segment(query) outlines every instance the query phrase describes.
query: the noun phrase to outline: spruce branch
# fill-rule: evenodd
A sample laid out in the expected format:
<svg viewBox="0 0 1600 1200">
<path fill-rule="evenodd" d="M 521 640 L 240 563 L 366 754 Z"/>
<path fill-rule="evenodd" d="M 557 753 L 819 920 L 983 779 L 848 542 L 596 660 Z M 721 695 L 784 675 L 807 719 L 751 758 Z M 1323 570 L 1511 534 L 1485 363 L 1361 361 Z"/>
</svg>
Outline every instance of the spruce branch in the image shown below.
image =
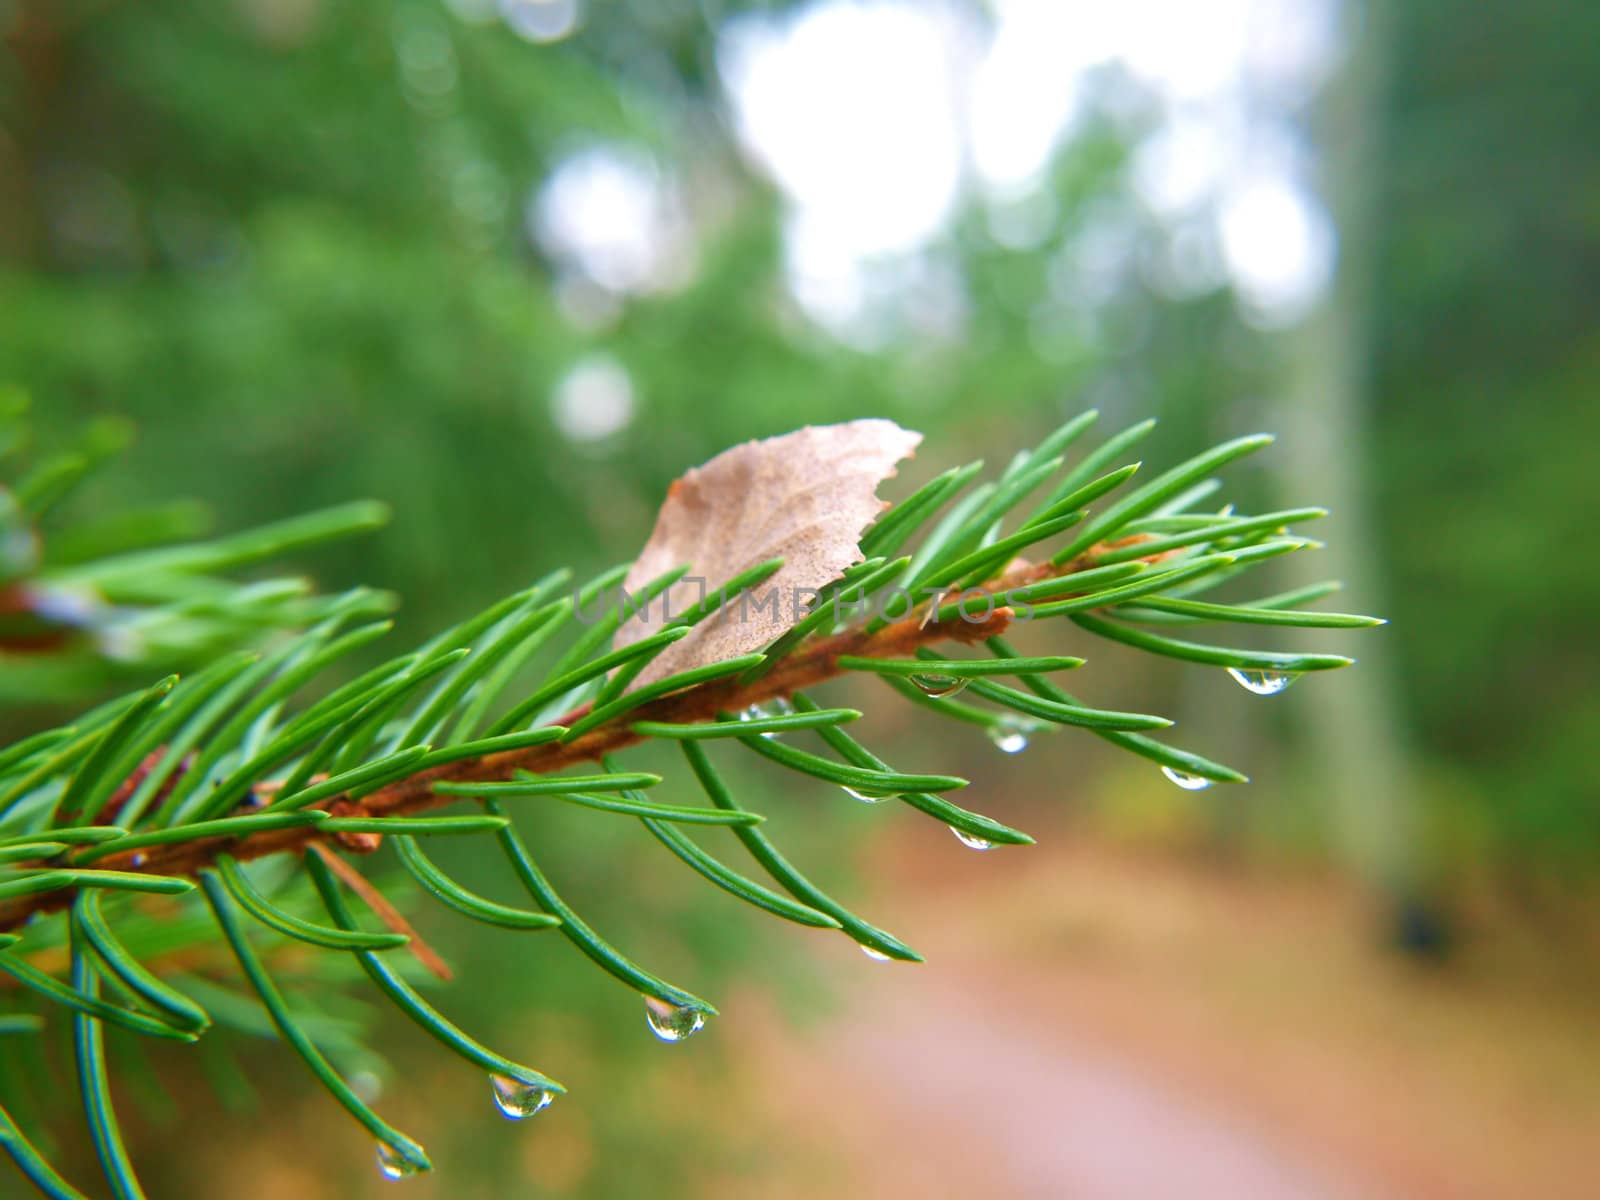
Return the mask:
<svg viewBox="0 0 1600 1200">
<path fill-rule="evenodd" d="M 140 1194 L 108 1096 L 102 1024 L 187 1043 L 216 1025 L 275 1030 L 337 1101 L 378 1141 L 381 1168 L 394 1177 L 429 1168 L 420 1144 L 376 1115 L 340 1075 L 316 1012 L 291 1008 L 269 948 L 279 938 L 341 959 L 435 1039 L 493 1078 L 495 1102 L 508 1117 L 529 1117 L 563 1090 L 551 1077 L 496 1055 L 420 998 L 385 959 L 402 947 L 447 979 L 445 960 L 417 937 L 390 892 L 354 862 L 392 839 L 406 880 L 459 917 L 523 932 L 557 931 L 595 965 L 644 996 L 651 1029 L 671 1042 L 697 1031 L 716 1008 L 626 955 L 569 903 L 509 818 L 509 804 L 572 803 L 608 820 L 633 819 L 707 883 L 777 917 L 848 937 L 872 957 L 920 961 L 912 947 L 845 908 L 810 881 L 727 786 L 712 754 L 743 753 L 874 802 L 891 798 L 950 827 L 967 847 L 1027 846 L 1030 836 L 948 799 L 966 780 L 894 768 L 845 730 L 862 711 L 821 705 L 811 694 L 844 674 L 870 678 L 936 715 L 981 727 L 1005 750 L 1045 727 L 1076 727 L 1153 762 L 1184 788 L 1244 781 L 1241 772 L 1150 736 L 1172 723 L 1156 715 L 1089 708 L 1053 680 L 1085 661 L 1075 654 L 1018 655 L 1006 636 L 1025 620 L 1068 618 L 1054 626 L 1149 653 L 1223 668 L 1257 695 L 1280 691 L 1298 674 L 1347 666 L 1348 657 L 1215 646 L 1187 636 L 1192 626 L 1357 627 L 1374 618 L 1304 611 L 1327 587 L 1226 604 L 1199 597 L 1277 556 L 1315 548 L 1286 527 L 1321 513 L 1303 508 L 1255 517 L 1190 511 L 1214 494 L 1213 472 L 1271 441 L 1244 437 L 1204 453 L 1127 492 L 1139 464 L 1113 465 L 1149 428 L 1137 425 L 1066 469 L 1065 454 L 1095 420 L 1086 413 L 1015 459 L 993 482 L 977 484 L 978 464 L 945 473 L 881 514 L 873 491 L 917 438 L 884 422 L 860 422 L 734 449 L 676 485 L 644 555 L 571 591 L 560 571 L 294 711 L 295 695 L 387 632 L 365 590 L 330 597 L 305 611 L 304 629 L 256 652 L 220 656 L 190 679 L 166 679 L 0 752 L 0 973 L 76 1022 L 83 1099 L 105 1170 L 119 1196 Z M 249 560 L 303 541 L 307 526 L 288 523 L 274 532 L 177 550 L 146 550 L 100 574 L 126 583 Z M 532 907 L 491 902 L 445 872 L 424 851 L 427 836 L 491 836 Z M 657 800 L 661 776 L 624 769 L 617 757 L 643 742 L 676 742 L 706 806 Z M 47 1195 L 74 1195 L 1 1108 L 0 1144 Z M 684 538 L 713 556 L 712 594 L 670 610 L 690 582 Z M 760 589 L 800 582 L 817 600 L 807 615 L 760 611 Z M 695 839 L 730 835 L 774 886 L 743 876 Z M 180 975 L 168 955 L 225 948 L 235 965 Z M 154 898 L 159 915 L 134 906 L 128 892 L 189 893 L 198 882 L 200 901 Z M 548 648 L 555 658 L 520 695 L 515 681 Z M 729 624 L 753 599 L 760 616 L 753 629 Z M 244 980 L 256 1002 L 221 987 L 215 976 Z M 613 608 L 599 604 L 626 574 L 630 585 Z M 728 495 L 727 477 L 755 481 L 752 492 Z M 1048 486 L 1027 517 L 1007 528 L 1011 515 Z M 640 616 L 659 600 L 665 616 L 655 630 Z M 823 448 L 851 459 L 837 480 Z M 363 924 L 350 896 L 383 928 Z"/>
<path fill-rule="evenodd" d="M 552 743 L 546 730 L 536 731 L 542 744 L 472 756 L 411 772 L 357 798 L 346 789 L 315 798 L 318 807 L 276 826 L 248 816 L 237 820 L 258 825 L 242 837 L 225 828 L 213 834 L 199 823 L 172 830 L 195 836 L 134 835 L 134 844 L 125 849 L 111 841 L 92 852 L 107 868 L 156 875 L 193 877 L 225 855 L 242 862 L 273 854 L 297 852 L 324 833 L 317 812 L 338 809 L 340 817 L 395 818 L 418 814 L 459 801 L 461 794 L 439 789 L 442 784 L 511 782 L 521 773 L 550 775 L 618 752 L 660 734 L 647 728 L 652 724 L 703 725 L 722 713 L 744 711 L 818 686 L 857 667 L 847 660 L 897 660 L 923 646 L 951 640 L 971 645 L 1005 632 L 1014 616 L 1010 608 L 998 607 L 985 619 L 973 622 L 956 613 L 938 613 L 926 623 L 920 613 L 870 633 L 862 627 L 837 634 L 792 655 L 762 678 L 747 683 L 726 678 L 695 685 L 619 715 L 571 741 Z M 71 903 L 71 891 L 54 891 L 0 905 L 0 930 L 16 929 L 35 912 L 59 909 Z M 1060 572 L 1046 565 L 1025 567 L 993 582 L 999 592 L 1072 574 L 1073 563 Z M 589 717 L 593 705 L 586 701 L 554 720 L 554 727 L 568 728 Z M 377 843 L 360 845 L 361 853 L 377 850 Z"/>
</svg>

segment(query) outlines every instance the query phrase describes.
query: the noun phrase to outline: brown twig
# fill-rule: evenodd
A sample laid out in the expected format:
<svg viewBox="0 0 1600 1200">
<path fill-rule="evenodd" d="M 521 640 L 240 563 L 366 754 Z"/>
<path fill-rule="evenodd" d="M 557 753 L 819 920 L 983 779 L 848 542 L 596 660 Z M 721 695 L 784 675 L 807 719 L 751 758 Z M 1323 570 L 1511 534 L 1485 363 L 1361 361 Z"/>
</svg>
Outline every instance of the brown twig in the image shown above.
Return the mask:
<svg viewBox="0 0 1600 1200">
<path fill-rule="evenodd" d="M 736 711 L 818 685 L 843 673 L 837 663 L 841 656 L 899 658 L 911 656 L 921 646 L 950 639 L 970 644 L 1004 632 L 1012 622 L 1012 609 L 998 606 L 982 620 L 968 618 L 926 622 L 920 612 L 870 633 L 863 625 L 801 646 L 759 679 L 744 685 L 737 676 L 711 681 L 642 705 L 574 739 L 461 760 L 420 771 L 357 799 L 333 797 L 323 807 L 338 808 L 341 814 L 374 817 L 410 815 L 458 802 L 459 797 L 437 794 L 432 789 L 437 782 L 509 782 L 519 771 L 546 775 L 619 751 L 645 740 L 630 728 L 638 721 L 693 723 L 712 720 L 721 712 Z M 148 848 L 136 862 L 133 854 L 106 856 L 97 867 L 190 877 L 225 851 L 240 862 L 285 852 L 302 852 L 319 837 L 314 826 L 269 831 L 243 838 L 201 839 Z M 1093 565 L 1093 550 L 1065 565 L 1016 563 L 988 589 L 996 595 L 1045 579 L 1069 575 Z M 18 928 L 34 913 L 62 908 L 72 901 L 71 888 L 0 903 L 0 931 Z M 555 724 L 571 724 L 590 711 L 585 704 L 558 718 Z"/>
<path fill-rule="evenodd" d="M 424 967 L 442 981 L 449 982 L 453 977 L 453 971 L 444 960 L 421 936 L 398 909 L 363 875 L 344 859 L 318 840 L 311 840 L 307 846 L 307 852 L 316 854 L 343 883 L 360 897 L 391 932 L 403 934 L 409 939 L 406 947 Z"/>
</svg>

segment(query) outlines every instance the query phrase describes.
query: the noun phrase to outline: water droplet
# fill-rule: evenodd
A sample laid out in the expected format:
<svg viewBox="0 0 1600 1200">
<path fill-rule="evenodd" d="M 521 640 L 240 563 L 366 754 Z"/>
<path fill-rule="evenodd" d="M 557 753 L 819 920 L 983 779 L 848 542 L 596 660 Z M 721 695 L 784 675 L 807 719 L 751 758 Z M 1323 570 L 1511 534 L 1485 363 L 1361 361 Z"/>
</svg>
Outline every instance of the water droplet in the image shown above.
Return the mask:
<svg viewBox="0 0 1600 1200">
<path fill-rule="evenodd" d="M 753 704 L 740 712 L 739 717 L 740 721 L 751 721 L 791 714 L 794 710 L 791 704 L 784 698 L 779 697 L 765 703 Z M 776 739 L 780 735 L 775 731 L 765 731 L 760 736 L 767 739 Z"/>
<path fill-rule="evenodd" d="M 954 826 L 950 826 L 951 831 L 962 844 L 972 849 L 982 851 L 992 849 L 995 843 L 967 832 Z"/>
<path fill-rule="evenodd" d="M 1253 694 L 1261 696 L 1270 696 L 1278 694 L 1285 690 L 1299 677 L 1300 673 L 1283 671 L 1274 669 L 1243 669 L 1229 667 L 1226 672 L 1238 683 Z"/>
<path fill-rule="evenodd" d="M 1020 753 L 1027 748 L 1032 734 L 1039 728 L 1032 723 L 1009 717 L 1002 717 L 986 731 L 990 741 L 1003 753 L 1012 755 Z"/>
<path fill-rule="evenodd" d="M 875 793 L 859 790 L 846 785 L 841 785 L 842 790 L 848 795 L 855 799 L 864 803 L 875 804 L 883 802 L 890 797 L 886 794 Z"/>
<path fill-rule="evenodd" d="M 934 673 L 910 675 L 910 682 L 926 695 L 935 698 L 951 697 L 957 695 L 967 687 L 968 679 Z"/>
<path fill-rule="evenodd" d="M 388 1180 L 399 1180 L 422 1174 L 427 1168 L 422 1164 L 407 1157 L 399 1149 L 380 1141 L 377 1148 L 377 1161 L 380 1172 Z"/>
<path fill-rule="evenodd" d="M 689 1006 L 677 1006 L 653 996 L 644 996 L 647 1013 L 647 1019 L 651 1029 L 659 1039 L 668 1042 L 676 1042 L 688 1038 L 703 1027 L 705 1020 L 705 1011 Z"/>
<path fill-rule="evenodd" d="M 1169 780 L 1181 788 L 1191 791 L 1203 790 L 1212 786 L 1212 781 L 1201 776 L 1175 769 L 1169 766 L 1162 766 L 1161 771 Z"/>
<path fill-rule="evenodd" d="M 148 862 L 148 855 L 144 852 L 136 852 L 130 860 L 130 866 L 136 870 L 143 867 Z"/>
<path fill-rule="evenodd" d="M 859 947 L 862 953 L 870 959 L 880 962 L 889 962 L 893 961 L 891 956 L 871 946 L 864 944 L 860 944 Z"/>
<path fill-rule="evenodd" d="M 547 1089 L 502 1075 L 490 1075 L 490 1081 L 495 1105 L 504 1116 L 512 1120 L 521 1120 L 534 1116 L 550 1104 L 554 1098 L 554 1093 Z"/>
</svg>

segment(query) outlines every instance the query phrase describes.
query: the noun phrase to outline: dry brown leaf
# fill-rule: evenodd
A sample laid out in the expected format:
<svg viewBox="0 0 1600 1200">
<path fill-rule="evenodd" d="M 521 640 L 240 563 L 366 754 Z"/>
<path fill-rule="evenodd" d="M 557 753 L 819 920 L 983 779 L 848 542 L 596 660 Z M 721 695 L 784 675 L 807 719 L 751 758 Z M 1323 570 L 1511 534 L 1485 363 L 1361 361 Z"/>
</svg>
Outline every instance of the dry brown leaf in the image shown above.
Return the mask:
<svg viewBox="0 0 1600 1200">
<path fill-rule="evenodd" d="M 631 686 L 761 649 L 796 623 L 811 592 L 836 579 L 844 569 L 863 560 L 858 544 L 861 534 L 888 504 L 876 497 L 876 489 L 919 444 L 922 436 L 884 419 L 864 419 L 837 425 L 803 428 L 792 433 L 733 447 L 672 483 L 653 532 L 622 585 L 630 595 L 672 569 L 690 563 L 690 575 L 666 592 L 666 607 L 657 599 L 643 616 L 629 619 L 617 632 L 615 645 L 625 647 L 661 629 L 665 613 L 680 614 L 701 598 L 700 578 L 710 594 L 742 571 L 774 558 L 784 558 L 784 567 L 750 593 L 750 605 L 733 600 L 655 658 Z"/>
</svg>

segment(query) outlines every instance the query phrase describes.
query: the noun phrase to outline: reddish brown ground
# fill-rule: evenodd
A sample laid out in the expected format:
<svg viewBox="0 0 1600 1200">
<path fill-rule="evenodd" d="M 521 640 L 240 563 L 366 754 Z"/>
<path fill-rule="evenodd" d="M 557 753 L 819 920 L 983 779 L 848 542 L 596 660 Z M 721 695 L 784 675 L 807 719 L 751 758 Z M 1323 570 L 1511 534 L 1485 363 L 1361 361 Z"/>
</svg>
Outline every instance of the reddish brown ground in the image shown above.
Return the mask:
<svg viewBox="0 0 1600 1200">
<path fill-rule="evenodd" d="M 799 1035 L 777 1018 L 724 1022 L 750 1063 L 749 1115 L 777 1150 L 767 1163 L 707 1180 L 708 1196 L 774 1198 L 825 1196 L 1038 1198 L 1225 1197 L 1588 1198 L 1600 1195 L 1600 1036 L 1592 955 L 1565 961 L 1500 932 L 1477 937 L 1454 963 L 1412 966 L 1377 945 L 1358 900 L 1340 887 L 1100 849 L 996 851 L 954 862 L 923 847 L 882 863 L 880 895 L 864 907 L 929 955 L 923 967 L 871 963 L 845 945 L 818 955 L 840 992 L 838 1012 Z"/>
</svg>

